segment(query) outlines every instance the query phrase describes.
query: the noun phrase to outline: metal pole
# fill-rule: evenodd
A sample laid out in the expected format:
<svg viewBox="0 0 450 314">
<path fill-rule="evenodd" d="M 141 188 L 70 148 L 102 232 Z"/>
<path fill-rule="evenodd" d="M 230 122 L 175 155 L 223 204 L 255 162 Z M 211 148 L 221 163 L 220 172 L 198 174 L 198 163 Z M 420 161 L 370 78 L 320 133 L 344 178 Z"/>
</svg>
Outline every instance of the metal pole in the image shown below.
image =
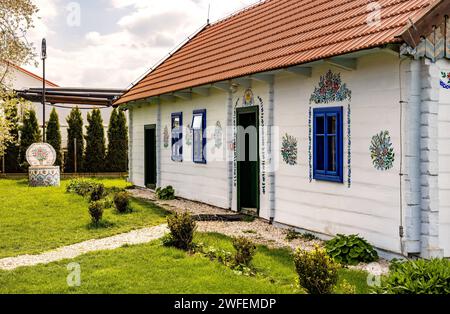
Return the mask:
<svg viewBox="0 0 450 314">
<path fill-rule="evenodd" d="M 42 57 L 41 55 L 43 62 L 43 85 L 42 96 L 43 116 L 43 142 L 46 142 L 46 125 L 45 127 L 46 121 L 45 109 L 46 99 L 46 94 L 45 73 L 45 69 L 46 49 L 46 42 L 45 37 L 42 41 Z"/>
</svg>

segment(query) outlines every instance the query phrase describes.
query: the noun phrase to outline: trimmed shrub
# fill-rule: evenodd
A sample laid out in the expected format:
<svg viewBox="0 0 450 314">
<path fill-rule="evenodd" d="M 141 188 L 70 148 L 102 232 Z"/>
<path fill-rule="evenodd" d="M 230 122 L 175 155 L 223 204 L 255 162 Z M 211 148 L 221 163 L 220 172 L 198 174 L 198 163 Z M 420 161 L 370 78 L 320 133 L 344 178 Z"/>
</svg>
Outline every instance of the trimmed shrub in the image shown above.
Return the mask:
<svg viewBox="0 0 450 314">
<path fill-rule="evenodd" d="M 90 201 L 98 201 L 104 198 L 105 194 L 105 189 L 104 185 L 100 183 L 96 183 L 91 187 L 90 194 Z"/>
<path fill-rule="evenodd" d="M 357 235 L 346 235 L 338 234 L 336 237 L 326 242 L 325 246 L 328 254 L 334 259 L 338 262 L 345 265 L 355 265 L 361 262 L 367 263 L 372 262 L 378 260 L 378 255 L 371 244 L 361 237 Z"/>
<path fill-rule="evenodd" d="M 184 250 L 188 250 L 192 247 L 192 243 L 195 231 L 197 227 L 195 221 L 192 216 L 187 211 L 181 214 L 177 213 L 167 219 L 170 231 L 171 241 L 174 247 Z"/>
<path fill-rule="evenodd" d="M 104 203 L 101 201 L 94 201 L 89 203 L 89 213 L 91 217 L 92 221 L 93 224 L 97 225 L 100 221 L 102 219 L 104 208 Z"/>
<path fill-rule="evenodd" d="M 244 237 L 236 237 L 238 238 L 233 238 L 233 247 L 235 248 L 236 252 L 234 256 L 234 262 L 236 266 L 240 265 L 244 266 L 248 266 L 250 265 L 254 255 L 256 251 L 256 247 L 254 243 L 250 240 Z"/>
<path fill-rule="evenodd" d="M 381 286 L 374 288 L 374 292 L 382 294 L 450 294 L 450 260 L 442 259 L 425 260 L 421 259 L 420 260 L 408 261 L 395 261 L 391 263 L 389 274 L 381 278 Z"/>
<path fill-rule="evenodd" d="M 319 248 L 319 246 L 315 246 L 314 250 L 310 251 L 299 249 L 296 250 L 294 254 L 294 261 L 299 280 L 299 285 L 311 294 L 331 294 L 338 281 L 338 274 L 339 264 L 337 263 L 327 254 L 325 249 Z"/>
<path fill-rule="evenodd" d="M 96 182 L 95 182 L 91 180 L 81 179 L 74 179 L 69 182 L 69 183 L 66 188 L 66 192 L 73 193 L 75 193 L 82 196 L 86 196 L 90 194 L 91 193 Z"/>
<path fill-rule="evenodd" d="M 130 211 L 130 197 L 129 193 L 125 192 L 119 192 L 114 195 L 114 203 L 115 207 L 119 213 L 125 213 Z"/>
<path fill-rule="evenodd" d="M 161 189 L 162 188 L 158 187 L 155 192 L 156 193 L 156 197 L 161 200 L 171 200 L 175 199 L 175 191 L 172 186 L 166 186 L 168 187 Z"/>
</svg>

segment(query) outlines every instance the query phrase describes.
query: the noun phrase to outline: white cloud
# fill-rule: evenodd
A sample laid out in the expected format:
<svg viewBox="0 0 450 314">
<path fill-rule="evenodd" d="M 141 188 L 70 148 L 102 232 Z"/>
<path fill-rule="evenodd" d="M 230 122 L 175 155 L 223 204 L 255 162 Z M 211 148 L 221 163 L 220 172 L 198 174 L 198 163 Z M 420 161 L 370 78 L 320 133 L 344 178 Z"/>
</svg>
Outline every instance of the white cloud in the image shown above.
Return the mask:
<svg viewBox="0 0 450 314">
<path fill-rule="evenodd" d="M 166 1 L 156 0 L 104 0 L 104 5 L 114 12 L 124 12 L 117 22 L 117 29 L 113 32 L 101 32 L 93 29 L 82 35 L 82 40 L 75 45 L 71 44 L 55 46 L 50 43 L 48 49 L 47 71 L 49 79 L 62 86 L 111 87 L 125 88 L 159 60 L 166 55 L 177 45 L 206 23 L 208 3 L 211 2 L 211 21 L 225 16 L 237 9 L 255 2 L 255 0 L 170 0 Z M 36 28 L 29 38 L 39 46 L 42 36 L 63 36 L 59 39 L 64 40 L 64 30 L 57 33 L 53 28 L 55 20 L 66 12 L 64 0 L 35 0 L 41 10 L 39 14 L 42 18 L 36 22 Z M 33 71 L 38 73 L 42 70 L 28 67 Z M 103 19 L 99 18 L 98 23 L 102 23 Z"/>
</svg>

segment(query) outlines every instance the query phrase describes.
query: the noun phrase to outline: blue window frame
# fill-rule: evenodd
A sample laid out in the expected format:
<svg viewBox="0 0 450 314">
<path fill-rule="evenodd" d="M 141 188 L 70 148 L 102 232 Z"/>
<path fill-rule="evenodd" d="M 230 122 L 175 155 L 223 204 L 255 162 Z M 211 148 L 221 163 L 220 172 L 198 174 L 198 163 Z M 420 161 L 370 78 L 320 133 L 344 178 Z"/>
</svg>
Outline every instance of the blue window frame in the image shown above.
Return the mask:
<svg viewBox="0 0 450 314">
<path fill-rule="evenodd" d="M 191 126 L 192 126 L 193 138 L 193 161 L 196 163 L 201 163 L 206 164 L 206 131 L 205 133 L 206 127 L 206 109 L 199 110 L 193 110 L 193 118 Z"/>
<path fill-rule="evenodd" d="M 175 161 L 179 161 L 179 162 L 183 161 L 183 146 L 182 142 L 183 136 L 183 125 L 182 112 L 177 112 L 179 113 L 172 113 L 171 118 L 171 135 L 172 139 L 171 143 L 172 151 L 172 160 Z"/>
<path fill-rule="evenodd" d="M 343 183 L 343 107 L 330 107 L 326 108 L 318 108 L 314 109 L 313 118 L 314 123 L 313 132 L 313 149 L 314 153 L 313 168 L 314 169 L 313 174 L 315 180 L 319 180 L 337 182 Z"/>
</svg>

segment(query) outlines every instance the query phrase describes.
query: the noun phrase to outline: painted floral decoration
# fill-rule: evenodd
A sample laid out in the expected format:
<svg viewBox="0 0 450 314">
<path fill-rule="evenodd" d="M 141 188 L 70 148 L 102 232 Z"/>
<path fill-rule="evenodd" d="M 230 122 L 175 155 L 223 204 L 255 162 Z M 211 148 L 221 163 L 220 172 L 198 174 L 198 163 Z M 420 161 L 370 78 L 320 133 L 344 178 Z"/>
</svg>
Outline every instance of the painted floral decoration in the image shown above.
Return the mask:
<svg viewBox="0 0 450 314">
<path fill-rule="evenodd" d="M 341 77 L 340 73 L 334 74 L 330 69 L 325 75 L 321 76 L 319 86 L 315 88 L 314 92 L 310 98 L 310 103 L 314 103 L 318 104 L 323 103 L 339 102 L 347 99 L 351 99 L 351 91 L 347 88 L 346 84 L 341 82 Z"/>
<path fill-rule="evenodd" d="M 223 138 L 223 134 L 222 127 L 220 121 L 217 121 L 216 123 L 214 135 L 215 146 L 218 150 L 219 149 L 222 147 Z"/>
<path fill-rule="evenodd" d="M 254 98 L 253 91 L 251 89 L 247 89 L 244 94 L 243 103 L 244 101 L 244 106 L 252 106 L 254 103 Z"/>
<path fill-rule="evenodd" d="M 297 148 L 298 142 L 296 138 L 290 135 L 286 134 L 285 134 L 282 140 L 282 143 L 281 152 L 284 162 L 289 165 L 296 165 L 297 163 Z"/>
<path fill-rule="evenodd" d="M 442 70 L 441 75 L 440 84 L 443 88 L 448 89 L 450 89 L 450 72 L 443 72 Z"/>
<path fill-rule="evenodd" d="M 166 125 L 163 132 L 163 140 L 164 148 L 168 148 L 169 146 L 169 133 L 167 125 Z"/>
<path fill-rule="evenodd" d="M 42 164 L 42 162 L 46 160 L 49 156 L 49 151 L 45 149 L 42 147 L 37 147 L 31 151 L 32 156 L 35 158 Z"/>
<path fill-rule="evenodd" d="M 395 160 L 395 155 L 393 146 L 391 140 L 391 138 L 388 131 L 381 131 L 380 133 L 372 137 L 372 140 L 370 148 L 371 156 L 374 167 L 379 170 L 388 170 L 392 168 Z"/>
</svg>

